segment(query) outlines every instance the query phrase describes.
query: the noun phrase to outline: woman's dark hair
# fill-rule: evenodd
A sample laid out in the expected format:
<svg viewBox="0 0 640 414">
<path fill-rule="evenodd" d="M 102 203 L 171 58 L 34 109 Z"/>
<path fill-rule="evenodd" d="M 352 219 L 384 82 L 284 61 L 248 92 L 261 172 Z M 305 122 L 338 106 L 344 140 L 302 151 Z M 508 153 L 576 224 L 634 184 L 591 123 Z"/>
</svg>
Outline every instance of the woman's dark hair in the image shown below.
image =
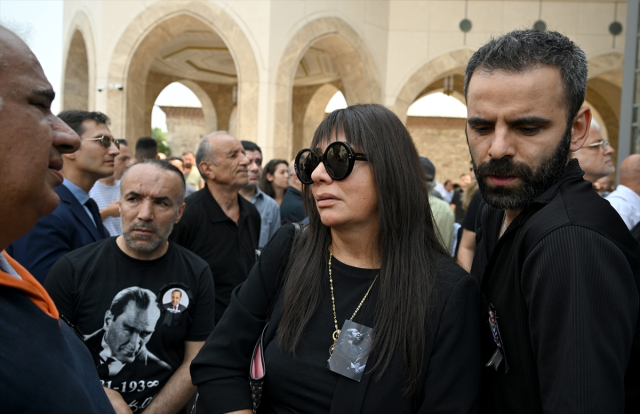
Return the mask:
<svg viewBox="0 0 640 414">
<path fill-rule="evenodd" d="M 275 198 L 275 191 L 271 182 L 267 178 L 267 174 L 275 175 L 276 168 L 280 164 L 284 164 L 288 167 L 289 163 L 285 160 L 281 159 L 273 159 L 269 161 L 263 169 L 263 172 L 258 185 L 261 191 L 262 191 L 270 197 Z"/>
<path fill-rule="evenodd" d="M 377 358 L 372 370 L 377 370 L 377 379 L 381 378 L 396 354 L 403 353 L 403 373 L 406 377 L 405 395 L 410 395 L 416 390 L 423 366 L 425 346 L 425 332 L 434 294 L 434 284 L 438 263 L 447 255 L 436 234 L 429 204 L 425 178 L 416 148 L 408 131 L 396 115 L 382 105 L 367 104 L 354 106 L 334 111 L 323 121 L 315 132 L 311 147 L 315 148 L 332 141 L 338 135 L 354 146 L 355 151 L 366 154 L 377 187 L 379 216 L 378 253 L 381 259 L 374 327 L 376 331 L 374 348 Z M 293 246 L 284 284 L 284 310 L 277 332 L 279 346 L 293 354 L 304 335 L 304 330 L 323 297 L 323 280 L 328 278 L 327 269 L 328 249 L 331 243 L 331 230 L 322 223 L 309 186 L 303 186 L 303 197 L 309 217 L 308 229 L 300 234 Z"/>
</svg>

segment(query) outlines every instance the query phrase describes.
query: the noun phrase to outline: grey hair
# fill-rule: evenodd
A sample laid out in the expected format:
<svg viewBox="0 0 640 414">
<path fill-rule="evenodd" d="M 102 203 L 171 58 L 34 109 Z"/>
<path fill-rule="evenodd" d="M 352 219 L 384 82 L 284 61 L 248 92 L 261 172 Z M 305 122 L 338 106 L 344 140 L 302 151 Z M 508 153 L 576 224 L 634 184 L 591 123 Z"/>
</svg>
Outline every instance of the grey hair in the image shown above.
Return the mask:
<svg viewBox="0 0 640 414">
<path fill-rule="evenodd" d="M 590 127 L 601 133 L 602 131 L 602 129 L 599 123 L 593 118 L 592 118 L 591 122 Z"/>
<path fill-rule="evenodd" d="M 195 166 L 202 178 L 206 180 L 206 176 L 200 171 L 199 166 L 201 162 L 206 161 L 213 163 L 214 165 L 218 165 L 215 160 L 215 156 L 213 146 L 211 145 L 210 138 L 216 135 L 222 135 L 220 134 L 228 135 L 229 133 L 223 130 L 212 132 L 204 137 L 200 142 L 197 149 L 195 156 L 196 160 L 196 164 Z"/>
<path fill-rule="evenodd" d="M 566 36 L 554 31 L 542 32 L 534 30 L 515 30 L 500 37 L 491 39 L 472 55 L 465 70 L 465 77 L 464 90 L 466 99 L 471 78 L 475 71 L 479 69 L 489 72 L 496 70 L 511 72 L 522 72 L 546 65 L 556 67 L 560 70 L 567 110 L 568 123 L 574 118 L 584 102 L 586 91 L 588 68 L 585 52 Z"/>
<path fill-rule="evenodd" d="M 181 205 L 184 201 L 186 189 L 186 184 L 184 176 L 176 167 L 169 162 L 165 160 L 153 159 L 146 159 L 146 158 L 142 160 L 131 165 L 124 170 L 121 178 L 121 182 L 124 181 L 125 177 L 129 171 L 131 169 L 135 166 L 141 164 L 150 164 L 161 170 L 164 170 L 172 172 L 176 174 L 180 177 L 180 187 L 181 189 L 178 202 L 178 205 Z M 121 189 L 122 192 L 122 186 Z"/>
</svg>

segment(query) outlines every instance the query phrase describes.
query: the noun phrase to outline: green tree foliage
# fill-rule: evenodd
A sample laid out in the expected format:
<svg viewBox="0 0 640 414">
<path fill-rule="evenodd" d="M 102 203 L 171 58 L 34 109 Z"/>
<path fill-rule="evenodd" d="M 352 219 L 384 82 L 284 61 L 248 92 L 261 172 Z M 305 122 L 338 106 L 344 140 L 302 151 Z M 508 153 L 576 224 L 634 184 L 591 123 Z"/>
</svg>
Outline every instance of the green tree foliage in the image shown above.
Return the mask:
<svg viewBox="0 0 640 414">
<path fill-rule="evenodd" d="M 158 127 L 154 127 L 152 131 L 152 138 L 155 139 L 158 144 L 158 151 L 165 154 L 170 157 L 171 153 L 169 146 L 166 135 L 167 134 Z"/>
</svg>

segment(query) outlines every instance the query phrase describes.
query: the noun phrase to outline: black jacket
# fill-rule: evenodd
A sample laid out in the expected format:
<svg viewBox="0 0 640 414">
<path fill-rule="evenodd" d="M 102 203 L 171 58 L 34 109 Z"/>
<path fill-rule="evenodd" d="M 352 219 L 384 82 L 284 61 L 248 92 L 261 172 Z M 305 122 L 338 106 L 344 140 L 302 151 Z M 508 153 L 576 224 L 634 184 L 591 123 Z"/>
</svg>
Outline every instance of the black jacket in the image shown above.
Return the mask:
<svg viewBox="0 0 640 414">
<path fill-rule="evenodd" d="M 640 247 L 613 208 L 593 191 L 590 182 L 585 181 L 577 160 L 571 160 L 562 178 L 516 217 L 502 237 L 498 239 L 504 212 L 485 205 L 481 210 L 477 228 L 477 246 L 471 273 L 479 279 L 487 301 L 495 307 L 509 370 L 506 374 L 502 363 L 498 370 L 485 367 L 484 382 L 486 399 L 483 403 L 484 411 L 495 413 L 618 413 L 625 412 L 640 413 L 640 340 L 638 322 L 640 299 Z M 496 348 L 486 321 L 483 331 L 484 362 L 488 361 Z"/>
<path fill-rule="evenodd" d="M 360 383 L 344 377 L 339 378 L 333 395 L 330 414 L 382 413 L 461 413 L 476 412 L 481 372 L 480 348 L 478 344 L 480 332 L 479 288 L 475 280 L 450 260 L 444 258 L 437 276 L 437 294 L 429 326 L 425 331 L 426 339 L 422 386 L 411 398 L 402 398 L 402 388 L 405 383 L 400 373 L 401 361 L 400 356 L 379 382 L 366 372 Z M 252 407 L 248 380 L 249 366 L 251 354 L 263 328 L 271 301 L 276 293 L 278 280 L 283 274 L 294 233 L 293 226 L 289 225 L 282 228 L 269 242 L 246 281 L 233 292 L 229 308 L 191 365 L 192 381 L 199 389 L 198 410 L 211 414 L 223 413 Z M 277 301 L 270 319 L 265 338 L 267 343 L 273 339 L 282 311 L 282 303 Z M 304 407 L 298 408 L 304 413 Z"/>
</svg>

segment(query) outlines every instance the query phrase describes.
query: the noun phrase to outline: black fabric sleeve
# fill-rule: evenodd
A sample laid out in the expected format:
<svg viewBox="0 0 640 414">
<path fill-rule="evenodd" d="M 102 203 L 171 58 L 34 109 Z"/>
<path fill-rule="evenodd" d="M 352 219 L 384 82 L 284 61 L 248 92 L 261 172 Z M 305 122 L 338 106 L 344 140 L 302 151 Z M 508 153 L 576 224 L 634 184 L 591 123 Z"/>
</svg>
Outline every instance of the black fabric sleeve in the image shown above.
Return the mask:
<svg viewBox="0 0 640 414">
<path fill-rule="evenodd" d="M 471 199 L 469 203 L 468 208 L 465 214 L 462 224 L 463 229 L 474 232 L 475 234 L 476 218 L 479 211 L 479 206 L 483 200 L 479 188 L 474 194 Z"/>
<path fill-rule="evenodd" d="M 423 393 L 425 397 L 417 414 L 436 413 L 477 413 L 483 364 L 480 342 L 481 316 L 481 292 L 477 282 L 472 276 L 467 274 L 460 279 L 451 292 L 441 317 L 428 367 Z"/>
<path fill-rule="evenodd" d="M 638 314 L 639 300 L 633 274 L 624 255 L 611 241 L 592 230 L 575 226 L 567 226 L 550 233 L 535 246 L 525 261 L 521 277 L 522 288 L 529 313 L 528 319 L 532 349 L 536 362 L 543 409 L 544 413 L 561 413 L 576 412 L 585 413 L 624 412 L 625 395 L 624 378 L 630 354 Z"/>
<path fill-rule="evenodd" d="M 72 324 L 76 325 L 75 304 L 76 295 L 75 270 L 69 259 L 65 255 L 55 262 L 43 284 L 57 308 L 60 314 L 64 315 Z"/>
<path fill-rule="evenodd" d="M 198 412 L 217 414 L 252 408 L 252 404 L 248 379 L 250 359 L 254 346 L 262 331 L 271 301 L 277 290 L 279 274 L 284 270 L 289 250 L 289 244 L 295 233 L 293 225 L 288 225 L 280 229 L 265 247 L 257 263 L 252 269 L 246 281 L 235 289 L 232 293 L 229 306 L 197 356 L 193 361 L 190 369 L 193 384 L 198 386 L 199 396 L 197 404 Z"/>
<path fill-rule="evenodd" d="M 198 290 L 193 315 L 193 321 L 185 338 L 186 341 L 205 341 L 213 330 L 215 325 L 215 289 L 212 274 L 208 265 L 207 265 L 202 272 L 198 280 Z"/>
</svg>

